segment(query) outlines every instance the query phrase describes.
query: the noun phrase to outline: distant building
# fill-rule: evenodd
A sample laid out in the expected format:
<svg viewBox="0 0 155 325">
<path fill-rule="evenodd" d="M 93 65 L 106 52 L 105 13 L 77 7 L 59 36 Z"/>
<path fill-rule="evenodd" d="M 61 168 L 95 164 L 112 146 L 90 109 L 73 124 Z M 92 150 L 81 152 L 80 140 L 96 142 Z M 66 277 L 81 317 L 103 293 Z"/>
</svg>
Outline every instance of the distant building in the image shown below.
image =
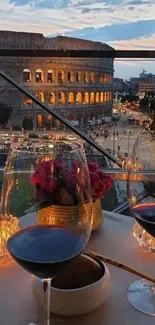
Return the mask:
<svg viewBox="0 0 155 325">
<path fill-rule="evenodd" d="M 120 78 L 113 78 L 113 92 L 116 93 L 116 92 L 121 93 L 128 93 L 129 91 L 129 86 L 127 82 Z"/>
<path fill-rule="evenodd" d="M 139 82 L 138 92 L 140 96 L 145 95 L 145 93 L 150 92 L 155 92 L 155 75 L 148 74 L 146 78 L 146 75 L 145 77 L 140 79 Z"/>
<path fill-rule="evenodd" d="M 81 58 L 39 57 L 35 58 L 25 57 L 0 57 L 0 65 L 2 70 L 12 77 L 22 85 L 33 92 L 33 93 L 40 101 L 44 102 L 56 110 L 67 119 L 71 121 L 78 121 L 81 125 L 87 123 L 88 120 L 101 119 L 104 115 L 111 116 L 113 103 L 113 77 L 114 67 L 113 59 L 109 58 Z M 100 42 L 96 42 L 61 36 L 50 38 L 45 38 L 42 34 L 5 31 L 0 31 L 0 48 L 11 49 L 38 49 L 91 50 L 114 50 L 113 48 Z M 5 103 L 13 107 L 13 112 L 10 119 L 10 125 L 21 125 L 26 118 L 32 121 L 34 127 L 49 127 L 57 123 L 52 115 L 48 114 L 30 99 L 26 97 L 12 86 L 0 78 L 0 101 Z"/>
</svg>

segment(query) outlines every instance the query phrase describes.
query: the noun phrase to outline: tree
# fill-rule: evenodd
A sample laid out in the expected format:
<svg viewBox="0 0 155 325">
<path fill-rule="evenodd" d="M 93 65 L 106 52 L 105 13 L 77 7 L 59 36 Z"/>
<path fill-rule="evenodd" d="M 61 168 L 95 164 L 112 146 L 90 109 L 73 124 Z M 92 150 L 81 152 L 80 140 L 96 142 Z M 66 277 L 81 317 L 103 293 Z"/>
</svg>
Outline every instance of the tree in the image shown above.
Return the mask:
<svg viewBox="0 0 155 325">
<path fill-rule="evenodd" d="M 0 103 L 0 124 L 5 125 L 6 125 L 12 113 L 12 109 L 13 111 L 12 107 L 9 106 L 4 103 Z"/>
<path fill-rule="evenodd" d="M 151 111 L 153 116 L 153 120 L 150 126 L 150 130 L 153 131 L 155 131 L 155 100 L 151 100 L 150 105 L 150 111 Z"/>
<path fill-rule="evenodd" d="M 139 100 L 138 96 L 134 95 L 126 95 L 122 97 L 121 102 L 124 103 L 126 101 L 131 102 L 138 101 Z"/>
</svg>

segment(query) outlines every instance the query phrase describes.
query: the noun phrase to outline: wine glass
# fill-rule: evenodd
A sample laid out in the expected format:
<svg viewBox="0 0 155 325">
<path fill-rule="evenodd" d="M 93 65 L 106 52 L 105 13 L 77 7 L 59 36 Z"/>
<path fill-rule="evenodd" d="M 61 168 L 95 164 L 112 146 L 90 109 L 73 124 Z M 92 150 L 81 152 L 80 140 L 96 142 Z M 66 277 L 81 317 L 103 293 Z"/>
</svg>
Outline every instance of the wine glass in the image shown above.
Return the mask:
<svg viewBox="0 0 155 325">
<path fill-rule="evenodd" d="M 92 225 L 92 206 L 90 182 L 86 159 L 82 145 L 77 137 L 73 141 L 64 138 L 63 141 L 57 136 L 55 140 L 41 139 L 37 140 L 27 139 L 19 139 L 12 145 L 7 159 L 2 190 L 2 213 L 10 214 L 19 218 L 19 222 L 20 230 L 8 239 L 7 247 L 14 260 L 26 270 L 32 274 L 42 279 L 44 295 L 46 300 L 45 307 L 45 319 L 41 322 L 32 322 L 31 325 L 36 324 L 50 325 L 50 290 L 52 279 L 75 259 L 79 256 L 84 249 L 90 237 Z"/>
<path fill-rule="evenodd" d="M 151 236 L 155 237 L 155 134 L 152 132 L 144 132 L 139 133 L 135 144 L 133 149 L 132 158 L 132 163 L 131 163 L 128 175 L 127 188 L 129 207 L 132 215 L 136 220 Z M 154 283 L 141 279 L 131 284 L 128 289 L 128 298 L 131 304 L 137 309 L 145 313 L 150 315 L 155 316 L 155 288 Z"/>
</svg>

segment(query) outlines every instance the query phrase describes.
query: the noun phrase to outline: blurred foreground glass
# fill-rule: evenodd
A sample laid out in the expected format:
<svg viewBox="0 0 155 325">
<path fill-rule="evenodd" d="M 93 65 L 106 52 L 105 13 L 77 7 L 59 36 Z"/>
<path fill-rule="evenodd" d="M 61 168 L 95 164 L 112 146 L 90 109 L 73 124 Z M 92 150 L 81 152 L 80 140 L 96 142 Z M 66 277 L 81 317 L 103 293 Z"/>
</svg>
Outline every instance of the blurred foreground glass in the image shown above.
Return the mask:
<svg viewBox="0 0 155 325">
<path fill-rule="evenodd" d="M 2 212 L 18 216 L 20 230 L 10 237 L 7 244 L 8 249 L 13 258 L 30 273 L 41 278 L 43 283 L 43 288 L 46 300 L 45 309 L 45 320 L 42 322 L 33 322 L 30 324 L 50 324 L 50 292 L 51 280 L 72 261 L 79 256 L 84 249 L 90 237 L 92 225 L 92 203 L 90 182 L 86 159 L 83 148 L 77 137 L 74 141 L 66 139 L 61 140 L 57 137 L 56 139 L 47 140 L 39 139 L 40 140 L 25 139 L 19 140 L 11 146 L 6 165 L 4 180 L 2 191 Z"/>
<path fill-rule="evenodd" d="M 129 206 L 132 215 L 141 226 L 153 237 L 155 237 L 155 134 L 151 132 L 141 132 L 138 136 L 135 144 L 133 150 L 131 167 L 129 171 L 127 186 Z M 155 284 L 143 279 L 135 282 L 129 286 L 128 291 L 128 298 L 132 305 L 137 309 L 145 313 L 150 315 L 155 316 Z M 137 181 L 133 181 L 134 178 Z"/>
</svg>

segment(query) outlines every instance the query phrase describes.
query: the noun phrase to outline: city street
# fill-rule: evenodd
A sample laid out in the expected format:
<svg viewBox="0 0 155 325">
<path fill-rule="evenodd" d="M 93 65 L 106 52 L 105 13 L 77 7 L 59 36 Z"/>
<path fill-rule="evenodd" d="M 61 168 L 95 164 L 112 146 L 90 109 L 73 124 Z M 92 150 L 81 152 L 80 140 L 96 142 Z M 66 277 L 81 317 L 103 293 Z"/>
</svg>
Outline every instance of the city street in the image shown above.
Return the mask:
<svg viewBox="0 0 155 325">
<path fill-rule="evenodd" d="M 110 127 L 102 126 L 103 130 L 106 127 L 109 133 L 109 135 L 106 139 L 104 136 L 100 136 L 96 138 L 96 140 L 100 146 L 101 145 L 105 150 L 106 148 L 111 149 L 112 154 L 116 155 L 118 151 L 124 155 L 125 153 L 129 155 L 131 154 L 133 147 L 134 144 L 138 133 L 145 129 L 142 125 L 140 126 L 129 124 L 130 123 L 126 124 L 123 123 L 128 121 L 128 116 L 132 115 L 135 119 L 139 119 L 141 121 L 145 119 L 146 117 L 147 116 L 140 112 L 136 112 L 128 110 L 126 114 L 122 114 L 120 119 L 118 123 L 112 127 Z M 126 130 L 126 135 L 125 133 Z"/>
</svg>

